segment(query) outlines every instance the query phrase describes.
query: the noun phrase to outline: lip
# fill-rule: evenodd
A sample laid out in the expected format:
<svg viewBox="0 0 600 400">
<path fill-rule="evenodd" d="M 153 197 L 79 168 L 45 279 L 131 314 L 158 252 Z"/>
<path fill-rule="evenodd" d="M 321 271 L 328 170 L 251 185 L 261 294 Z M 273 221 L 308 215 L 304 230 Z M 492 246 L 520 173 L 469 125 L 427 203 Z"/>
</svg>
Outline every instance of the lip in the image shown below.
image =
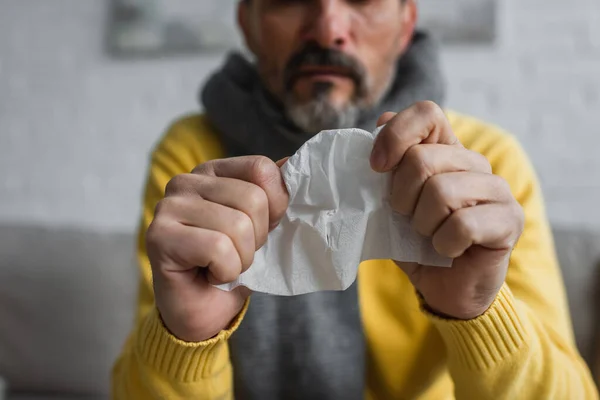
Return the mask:
<svg viewBox="0 0 600 400">
<path fill-rule="evenodd" d="M 343 68 L 335 67 L 308 66 L 307 66 L 299 68 L 295 75 L 299 78 L 302 77 L 333 77 L 352 78 L 352 74 L 347 70 Z"/>
<path fill-rule="evenodd" d="M 302 67 L 296 71 L 292 78 L 290 83 L 294 85 L 300 81 L 319 82 L 339 82 L 353 80 L 353 77 L 349 71 L 340 68 L 324 67 Z"/>
</svg>

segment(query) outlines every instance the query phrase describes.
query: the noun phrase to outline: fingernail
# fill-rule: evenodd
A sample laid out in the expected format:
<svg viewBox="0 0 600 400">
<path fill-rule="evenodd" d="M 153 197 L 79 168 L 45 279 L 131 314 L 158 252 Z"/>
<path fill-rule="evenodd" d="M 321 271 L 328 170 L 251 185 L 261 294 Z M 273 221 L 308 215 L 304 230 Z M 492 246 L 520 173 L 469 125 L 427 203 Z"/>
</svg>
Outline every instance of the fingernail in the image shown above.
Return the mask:
<svg viewBox="0 0 600 400">
<path fill-rule="evenodd" d="M 387 162 L 386 155 L 384 151 L 384 150 L 379 147 L 375 147 L 371 155 L 371 165 L 374 170 L 379 171 L 383 171 L 385 168 Z"/>
</svg>

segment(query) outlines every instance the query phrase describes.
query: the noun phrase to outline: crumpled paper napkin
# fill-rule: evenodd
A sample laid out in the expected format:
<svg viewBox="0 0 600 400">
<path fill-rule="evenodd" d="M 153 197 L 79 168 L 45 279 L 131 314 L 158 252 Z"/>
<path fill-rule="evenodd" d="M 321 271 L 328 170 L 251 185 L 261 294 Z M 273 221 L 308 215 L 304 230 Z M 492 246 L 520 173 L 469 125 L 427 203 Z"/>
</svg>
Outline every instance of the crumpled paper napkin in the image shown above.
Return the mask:
<svg viewBox="0 0 600 400">
<path fill-rule="evenodd" d="M 375 259 L 391 259 L 403 262 L 416 262 L 426 265 L 445 267 L 451 266 L 451 260 L 436 253 L 429 239 L 417 234 L 410 225 L 410 219 L 393 211 L 388 202 L 391 173 L 384 174 L 373 172 L 368 161 L 378 129 L 373 133 L 358 129 L 345 129 L 321 132 L 309 140 L 282 166 L 282 174 L 290 196 L 289 207 L 279 226 L 269 234 L 267 242 L 256 254 L 252 266 L 235 281 L 218 287 L 226 291 L 242 285 L 254 291 L 277 295 L 299 295 L 318 291 L 347 289 L 355 280 L 360 262 Z"/>
</svg>

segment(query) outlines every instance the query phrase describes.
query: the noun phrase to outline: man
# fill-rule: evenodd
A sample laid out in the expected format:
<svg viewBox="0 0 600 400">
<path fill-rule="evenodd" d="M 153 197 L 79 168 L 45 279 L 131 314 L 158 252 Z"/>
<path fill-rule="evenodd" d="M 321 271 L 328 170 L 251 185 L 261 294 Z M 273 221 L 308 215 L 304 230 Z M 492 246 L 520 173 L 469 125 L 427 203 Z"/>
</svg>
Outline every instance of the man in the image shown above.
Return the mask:
<svg viewBox="0 0 600 400">
<path fill-rule="evenodd" d="M 415 0 L 247 0 L 239 3 L 238 21 L 255 64 L 235 55 L 209 80 L 202 94 L 205 113 L 176 121 L 153 154 L 139 239 L 139 255 L 142 275 L 136 325 L 113 372 L 113 396 L 119 399 L 184 398 L 207 399 L 381 399 L 406 398 L 429 399 L 590 399 L 598 397 L 588 371 L 575 348 L 565 296 L 537 181 L 530 165 L 516 141 L 493 127 L 451 112 L 442 113 L 443 87 L 435 51 L 427 36 L 413 32 L 418 11 Z M 453 259 L 452 269 L 376 260 L 360 265 L 357 282 L 347 290 L 292 297 L 266 296 L 239 288 L 227 293 L 210 285 L 231 281 L 251 266 L 255 254 L 287 209 L 288 196 L 278 167 L 312 135 L 326 128 L 359 127 L 371 130 L 386 123 L 375 143 L 370 161 L 375 172 L 394 172 L 390 203 L 396 211 L 410 216 L 418 233 L 431 237 L 436 251 Z"/>
</svg>

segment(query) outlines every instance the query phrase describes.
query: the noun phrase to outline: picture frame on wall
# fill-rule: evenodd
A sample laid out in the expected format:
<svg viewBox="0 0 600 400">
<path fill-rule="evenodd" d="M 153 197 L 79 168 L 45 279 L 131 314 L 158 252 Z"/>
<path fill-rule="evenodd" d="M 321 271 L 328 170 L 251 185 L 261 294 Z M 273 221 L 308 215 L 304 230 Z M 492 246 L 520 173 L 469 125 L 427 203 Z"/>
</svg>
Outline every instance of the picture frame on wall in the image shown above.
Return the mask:
<svg viewBox="0 0 600 400">
<path fill-rule="evenodd" d="M 241 47 L 242 42 L 235 21 L 236 9 L 238 0 L 111 0 L 110 25 L 108 36 L 108 48 L 113 55 L 126 57 L 163 55 L 171 53 L 197 53 L 219 51 Z M 419 26 L 430 31 L 439 38 L 444 45 L 481 45 L 488 46 L 493 44 L 496 38 L 497 0 L 419 0 Z"/>
<path fill-rule="evenodd" d="M 217 51 L 239 47 L 241 42 L 234 23 L 237 0 L 111 0 L 110 23 L 108 35 L 108 49 L 113 55 L 127 57 L 160 55 L 178 53 L 195 53 Z"/>
<path fill-rule="evenodd" d="M 489 46 L 494 44 L 497 36 L 498 0 L 418 0 L 419 8 L 419 25 L 435 34 L 443 44 L 451 46 L 460 45 L 472 45 Z"/>
</svg>

